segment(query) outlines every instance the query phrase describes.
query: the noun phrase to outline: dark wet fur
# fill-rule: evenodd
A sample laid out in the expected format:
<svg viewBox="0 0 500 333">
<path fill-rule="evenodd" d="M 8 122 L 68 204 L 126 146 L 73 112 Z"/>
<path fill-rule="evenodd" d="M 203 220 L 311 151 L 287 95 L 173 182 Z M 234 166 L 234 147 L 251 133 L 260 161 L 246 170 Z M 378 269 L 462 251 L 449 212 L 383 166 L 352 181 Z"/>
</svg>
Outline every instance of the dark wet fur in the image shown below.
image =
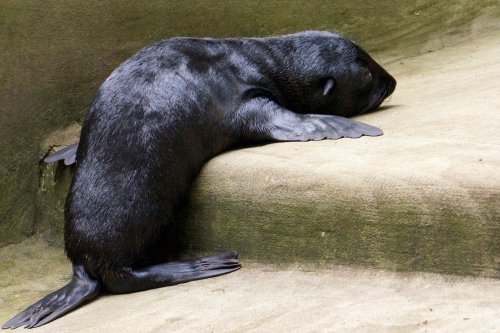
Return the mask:
<svg viewBox="0 0 500 333">
<path fill-rule="evenodd" d="M 144 48 L 117 68 L 99 89 L 84 123 L 76 155 L 75 173 L 65 206 L 65 250 L 74 266 L 74 277 L 68 285 L 44 298 L 9 321 L 2 327 L 11 328 L 22 326 L 35 327 L 47 323 L 97 295 L 100 289 L 122 294 L 196 280 L 232 272 L 240 267 L 236 252 L 230 251 L 216 256 L 177 262 L 146 264 L 151 253 L 161 254 L 157 247 L 169 226 L 178 219 L 179 210 L 194 179 L 205 162 L 217 154 L 238 145 L 268 141 L 303 141 L 381 135 L 382 131 L 376 127 L 343 118 L 375 109 L 395 88 L 396 81 L 357 45 L 340 35 L 326 32 L 305 32 L 276 38 L 207 39 L 177 38 L 166 40 Z M 72 160 L 72 147 L 46 160 Z"/>
</svg>

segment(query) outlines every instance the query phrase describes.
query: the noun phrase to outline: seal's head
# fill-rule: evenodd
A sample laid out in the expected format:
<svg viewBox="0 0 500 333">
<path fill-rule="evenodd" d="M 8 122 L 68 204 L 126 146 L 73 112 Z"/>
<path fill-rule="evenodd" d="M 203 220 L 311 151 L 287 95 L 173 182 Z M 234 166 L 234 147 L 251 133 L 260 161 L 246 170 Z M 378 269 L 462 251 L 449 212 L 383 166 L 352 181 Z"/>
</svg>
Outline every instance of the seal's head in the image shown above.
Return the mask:
<svg viewBox="0 0 500 333">
<path fill-rule="evenodd" d="M 290 81 L 294 87 L 285 89 L 288 95 L 285 100 L 292 101 L 290 107 L 293 111 L 307 113 L 333 114 L 343 116 L 351 116 L 371 111 L 379 107 L 382 102 L 392 94 L 396 86 L 396 80 L 369 56 L 363 49 L 353 42 L 337 33 L 309 31 L 287 36 L 288 42 L 287 49 L 291 50 L 288 57 L 288 67 L 294 74 Z"/>
</svg>

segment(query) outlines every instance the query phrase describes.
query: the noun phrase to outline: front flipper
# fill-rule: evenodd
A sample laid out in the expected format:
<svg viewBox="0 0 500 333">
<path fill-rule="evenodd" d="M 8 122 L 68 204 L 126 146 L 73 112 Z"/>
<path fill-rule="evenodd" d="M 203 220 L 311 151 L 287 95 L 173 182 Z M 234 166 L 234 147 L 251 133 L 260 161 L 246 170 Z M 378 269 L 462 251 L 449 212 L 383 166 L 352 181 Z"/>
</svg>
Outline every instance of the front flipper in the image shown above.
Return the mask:
<svg viewBox="0 0 500 333">
<path fill-rule="evenodd" d="M 376 127 L 350 119 L 332 115 L 324 115 L 308 114 L 304 115 L 296 114 L 292 116 L 283 114 L 274 118 L 269 130 L 271 137 L 279 141 L 302 141 L 347 138 L 358 138 L 362 136 L 379 136 L 383 134 L 382 130 Z"/>
<path fill-rule="evenodd" d="M 383 134 L 382 130 L 376 127 L 350 119 L 338 116 L 330 115 L 306 114 L 298 114 L 284 108 L 274 102 L 263 97 L 259 97 L 252 100 L 243 105 L 238 114 L 239 127 L 244 135 L 248 138 L 256 140 L 297 141 L 322 140 L 325 139 L 338 139 L 343 137 L 356 138 L 363 136 L 379 136 Z"/>
<path fill-rule="evenodd" d="M 60 150 L 54 153 L 47 156 L 43 161 L 46 163 L 52 163 L 56 162 L 60 160 L 64 160 L 64 164 L 66 165 L 70 165 L 75 163 L 76 159 L 76 152 L 78 147 L 78 143 L 71 145 Z"/>
</svg>

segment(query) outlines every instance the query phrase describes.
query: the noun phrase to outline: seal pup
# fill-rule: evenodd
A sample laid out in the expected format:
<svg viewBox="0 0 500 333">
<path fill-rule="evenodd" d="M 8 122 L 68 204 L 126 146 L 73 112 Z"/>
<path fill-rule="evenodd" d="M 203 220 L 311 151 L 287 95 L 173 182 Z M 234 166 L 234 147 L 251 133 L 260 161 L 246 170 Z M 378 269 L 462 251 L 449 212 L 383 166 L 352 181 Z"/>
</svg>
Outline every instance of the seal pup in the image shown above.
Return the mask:
<svg viewBox="0 0 500 333">
<path fill-rule="evenodd" d="M 377 136 L 383 133 L 378 128 L 345 118 L 376 109 L 395 89 L 396 81 L 363 50 L 353 42 L 336 33 L 308 31 L 279 37 L 218 39 L 206 38 L 171 38 L 144 48 L 122 64 L 103 83 L 93 101 L 82 128 L 80 143 L 47 158 L 48 162 L 64 159 L 68 165 L 76 159 L 75 172 L 65 205 L 65 250 L 73 265 L 73 276 L 69 284 L 43 298 L 4 324 L 3 328 L 36 327 L 46 324 L 98 295 L 100 289 L 116 293 L 127 293 L 166 286 L 225 274 L 241 268 L 235 251 L 197 259 L 147 265 L 147 258 L 169 224 L 174 221 L 194 179 L 206 161 L 221 152 L 243 143 L 270 141 L 299 141 Z"/>
</svg>

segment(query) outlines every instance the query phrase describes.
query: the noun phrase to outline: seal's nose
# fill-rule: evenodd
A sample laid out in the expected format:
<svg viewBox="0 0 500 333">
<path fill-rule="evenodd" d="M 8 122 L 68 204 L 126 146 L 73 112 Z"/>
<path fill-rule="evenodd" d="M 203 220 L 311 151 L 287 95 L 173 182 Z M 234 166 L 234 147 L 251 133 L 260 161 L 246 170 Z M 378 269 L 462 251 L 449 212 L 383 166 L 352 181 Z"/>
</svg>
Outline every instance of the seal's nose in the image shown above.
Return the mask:
<svg viewBox="0 0 500 333">
<path fill-rule="evenodd" d="M 397 81 L 392 76 L 388 74 L 386 80 L 386 89 L 385 98 L 389 97 L 394 91 L 396 87 L 397 83 Z"/>
</svg>

